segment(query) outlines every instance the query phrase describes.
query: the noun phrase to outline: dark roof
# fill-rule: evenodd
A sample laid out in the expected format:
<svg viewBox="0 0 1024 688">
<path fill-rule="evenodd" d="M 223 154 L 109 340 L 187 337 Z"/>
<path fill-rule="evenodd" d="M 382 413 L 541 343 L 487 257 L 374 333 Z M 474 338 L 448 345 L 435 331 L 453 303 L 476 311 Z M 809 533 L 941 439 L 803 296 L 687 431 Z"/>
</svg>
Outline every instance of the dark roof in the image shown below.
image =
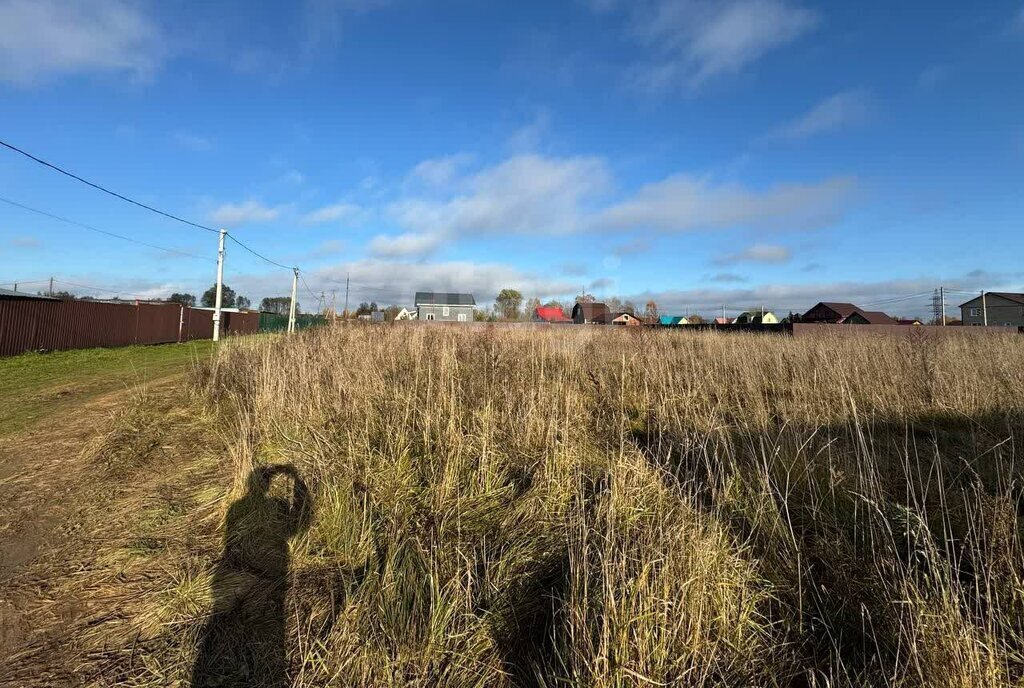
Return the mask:
<svg viewBox="0 0 1024 688">
<path fill-rule="evenodd" d="M 812 311 L 819 306 L 823 306 L 831 310 L 839 315 L 843 318 L 847 317 L 856 311 L 861 310 L 857 306 L 851 303 L 839 302 L 821 302 L 811 309 Z"/>
<path fill-rule="evenodd" d="M 475 306 L 476 302 L 472 294 L 460 293 L 415 292 L 415 303 L 417 306 L 422 305 Z"/>
<path fill-rule="evenodd" d="M 609 316 L 609 310 L 606 304 L 602 302 L 580 302 L 574 305 L 573 311 L 575 316 L 576 309 L 579 308 L 583 315 L 584 319 L 594 321 L 603 322 Z"/>
<path fill-rule="evenodd" d="M 56 298 L 29 293 L 16 291 L 0 288 L 0 299 L 24 299 L 47 300 L 58 300 Z"/>
<path fill-rule="evenodd" d="M 868 311 L 857 309 L 857 313 L 861 315 L 869 324 L 876 325 L 887 325 L 898 324 L 897 321 L 883 312 L 873 311 Z"/>
<path fill-rule="evenodd" d="M 1024 293 L 996 292 L 985 292 L 986 297 L 989 296 L 995 296 L 1024 305 Z M 981 299 L 980 295 L 960 305 L 960 308 L 976 302 L 980 303 Z"/>
</svg>

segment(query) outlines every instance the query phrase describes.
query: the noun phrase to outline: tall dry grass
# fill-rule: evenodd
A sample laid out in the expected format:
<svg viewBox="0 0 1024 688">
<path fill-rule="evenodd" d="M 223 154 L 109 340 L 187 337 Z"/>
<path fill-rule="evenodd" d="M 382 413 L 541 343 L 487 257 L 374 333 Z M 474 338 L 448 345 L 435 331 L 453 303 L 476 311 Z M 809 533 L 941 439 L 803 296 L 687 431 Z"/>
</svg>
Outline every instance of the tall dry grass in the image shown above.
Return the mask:
<svg viewBox="0 0 1024 688">
<path fill-rule="evenodd" d="M 315 503 L 310 529 L 293 541 L 288 644 L 290 675 L 297 685 L 422 686 L 1002 686 L 1024 682 L 1024 570 L 1021 481 L 1016 445 L 1024 438 L 1024 343 L 1017 337 L 811 340 L 779 337 L 580 328 L 526 331 L 395 326 L 333 329 L 227 346 L 197 380 L 207 398 L 232 423 L 239 490 L 254 466 L 285 461 L 296 465 L 311 488 Z"/>
</svg>

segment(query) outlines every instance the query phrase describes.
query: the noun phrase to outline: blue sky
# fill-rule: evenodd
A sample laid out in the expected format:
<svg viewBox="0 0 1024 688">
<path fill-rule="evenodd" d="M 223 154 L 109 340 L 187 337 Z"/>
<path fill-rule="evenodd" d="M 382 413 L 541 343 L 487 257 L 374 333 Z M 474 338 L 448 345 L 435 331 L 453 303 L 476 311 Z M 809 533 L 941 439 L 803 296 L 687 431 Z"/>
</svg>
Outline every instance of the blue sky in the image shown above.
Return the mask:
<svg viewBox="0 0 1024 688">
<path fill-rule="evenodd" d="M 528 297 L 571 299 L 579 290 L 641 302 L 653 297 L 664 311 L 711 312 L 763 305 L 785 312 L 831 299 L 869 304 L 908 295 L 883 307 L 897 315 L 923 311 L 931 288 L 1024 290 L 1024 87 L 1024 2 L 814 3 L 777 0 L 596 0 L 529 2 L 382 0 L 227 1 L 0 0 L 0 138 L 125 194 L 230 233 L 281 263 L 299 265 L 312 291 L 339 289 L 351 274 L 352 299 L 408 304 L 417 289 L 471 291 L 488 303 L 502 286 L 517 287 Z M 0 202 L 0 282 L 48 279 L 103 288 L 95 293 L 150 296 L 203 291 L 213 280 L 216 236 L 146 213 L 0 150 L 0 197 L 102 229 L 205 257 L 202 261 L 123 242 Z M 229 245 L 225 282 L 254 299 L 288 293 L 291 275 Z"/>
</svg>

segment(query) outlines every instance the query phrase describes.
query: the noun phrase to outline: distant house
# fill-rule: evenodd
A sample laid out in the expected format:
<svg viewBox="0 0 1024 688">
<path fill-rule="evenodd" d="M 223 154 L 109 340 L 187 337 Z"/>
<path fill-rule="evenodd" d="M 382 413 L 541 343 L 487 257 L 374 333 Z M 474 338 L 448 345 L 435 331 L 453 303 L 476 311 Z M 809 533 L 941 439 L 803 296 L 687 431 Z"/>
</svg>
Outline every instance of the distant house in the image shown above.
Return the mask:
<svg viewBox="0 0 1024 688">
<path fill-rule="evenodd" d="M 916 326 L 920 326 L 924 323 L 917 319 L 898 319 L 897 324 L 901 325 Z"/>
<path fill-rule="evenodd" d="M 417 319 L 423 321 L 472 322 L 474 318 L 475 300 L 472 294 L 453 293 L 415 292 L 415 305 L 417 309 Z"/>
<path fill-rule="evenodd" d="M 690 323 L 685 316 L 672 316 L 664 315 L 659 317 L 658 324 L 664 326 L 685 325 Z"/>
<path fill-rule="evenodd" d="M 837 324 L 842 323 L 852 314 L 856 311 L 861 310 L 855 305 L 851 303 L 835 302 L 819 302 L 802 316 L 800 321 L 804 323 L 824 323 Z"/>
<path fill-rule="evenodd" d="M 968 326 L 979 326 L 985 324 L 987 318 L 988 325 L 1009 326 L 1024 326 L 1024 294 L 1020 293 L 998 292 L 985 292 L 984 302 L 980 295 L 960 305 L 963 325 Z"/>
<path fill-rule="evenodd" d="M 770 311 L 760 309 L 755 311 L 747 311 L 742 313 L 735 319 L 734 324 L 740 325 L 751 324 L 778 324 L 779 320 L 775 314 Z"/>
<path fill-rule="evenodd" d="M 606 324 L 611 321 L 609 309 L 606 304 L 599 302 L 583 302 L 574 304 L 572 315 L 572 319 L 575 324 Z"/>
<path fill-rule="evenodd" d="M 534 322 L 561 323 L 568 323 L 573 320 L 566 316 L 560 307 L 556 306 L 549 307 L 541 306 L 535 309 L 532 318 Z"/>
<path fill-rule="evenodd" d="M 405 320 L 413 320 L 417 319 L 417 311 L 408 309 L 403 307 L 398 313 L 395 318 L 396 321 Z"/>
<path fill-rule="evenodd" d="M 868 311 L 857 309 L 845 318 L 841 323 L 845 324 L 878 325 L 895 325 L 899 322 L 882 312 Z"/>
<path fill-rule="evenodd" d="M 631 313 L 626 312 L 615 313 L 611 319 L 610 324 L 628 326 L 639 326 L 643 325 L 643 320 Z"/>
<path fill-rule="evenodd" d="M 716 317 L 713 321 L 715 325 L 729 325 L 733 324 L 734 320 L 730 318 L 722 316 L 723 317 Z"/>
</svg>

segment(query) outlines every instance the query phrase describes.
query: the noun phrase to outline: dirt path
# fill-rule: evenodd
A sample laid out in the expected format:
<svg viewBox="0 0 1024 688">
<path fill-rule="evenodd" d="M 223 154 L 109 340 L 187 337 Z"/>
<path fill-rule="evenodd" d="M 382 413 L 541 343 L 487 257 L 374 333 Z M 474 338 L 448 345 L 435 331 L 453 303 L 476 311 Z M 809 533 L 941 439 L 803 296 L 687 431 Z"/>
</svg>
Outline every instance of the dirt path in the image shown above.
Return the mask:
<svg viewBox="0 0 1024 688">
<path fill-rule="evenodd" d="M 134 388 L 96 394 L 75 403 L 72 411 L 40 420 L 23 430 L 0 438 L 0 683 L 7 685 L 70 685 L 95 682 L 84 679 L 76 666 L 84 651 L 82 641 L 86 629 L 118 618 L 118 596 L 131 590 L 131 578 L 120 558 L 122 550 L 159 546 L 135 536 L 139 521 L 166 512 L 175 514 L 177 495 L 201 492 L 204 484 L 219 483 L 216 455 L 203 446 L 212 442 L 197 432 L 192 422 L 195 413 L 183 389 L 184 374 L 179 368 Z M 221 492 L 214 490 L 207 501 L 214 504 Z"/>
</svg>

